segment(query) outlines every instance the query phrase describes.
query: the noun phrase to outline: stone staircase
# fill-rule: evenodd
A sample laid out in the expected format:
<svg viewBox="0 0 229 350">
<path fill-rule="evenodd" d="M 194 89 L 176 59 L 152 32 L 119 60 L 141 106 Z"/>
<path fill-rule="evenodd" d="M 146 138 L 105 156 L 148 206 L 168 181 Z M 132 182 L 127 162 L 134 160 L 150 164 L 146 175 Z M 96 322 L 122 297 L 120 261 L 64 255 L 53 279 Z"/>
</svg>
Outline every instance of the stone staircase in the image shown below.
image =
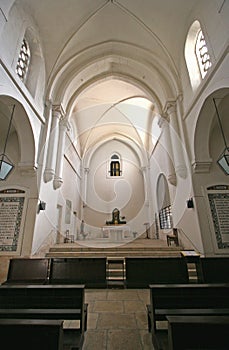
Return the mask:
<svg viewBox="0 0 229 350">
<path fill-rule="evenodd" d="M 106 273 L 107 285 L 112 288 L 116 287 L 121 288 L 119 287 L 124 287 L 124 285 L 126 278 L 125 257 L 107 257 L 106 264 Z"/>
</svg>

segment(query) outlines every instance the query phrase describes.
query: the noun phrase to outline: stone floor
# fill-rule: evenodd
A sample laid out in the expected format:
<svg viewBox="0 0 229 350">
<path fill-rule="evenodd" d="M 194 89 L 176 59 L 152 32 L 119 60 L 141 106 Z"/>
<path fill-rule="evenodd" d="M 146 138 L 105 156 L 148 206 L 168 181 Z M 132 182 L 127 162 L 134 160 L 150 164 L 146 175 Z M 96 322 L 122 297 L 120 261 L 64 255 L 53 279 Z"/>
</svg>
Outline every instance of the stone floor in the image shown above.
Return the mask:
<svg viewBox="0 0 229 350">
<path fill-rule="evenodd" d="M 153 350 L 154 348 L 151 341 L 151 337 L 148 331 L 146 306 L 149 302 L 149 290 L 145 289 L 87 289 L 85 295 L 85 301 L 89 304 L 87 329 L 84 342 L 83 350 Z M 73 322 L 75 321 L 69 321 L 69 324 L 65 327 L 74 327 Z"/>
<path fill-rule="evenodd" d="M 152 350 L 151 337 L 147 327 L 147 321 L 146 304 L 149 303 L 149 290 L 144 289 L 140 290 L 135 289 L 131 290 L 125 289 L 118 289 L 94 290 L 86 289 L 86 301 L 89 305 L 88 324 L 88 329 L 85 335 L 85 338 L 83 350 Z"/>
</svg>

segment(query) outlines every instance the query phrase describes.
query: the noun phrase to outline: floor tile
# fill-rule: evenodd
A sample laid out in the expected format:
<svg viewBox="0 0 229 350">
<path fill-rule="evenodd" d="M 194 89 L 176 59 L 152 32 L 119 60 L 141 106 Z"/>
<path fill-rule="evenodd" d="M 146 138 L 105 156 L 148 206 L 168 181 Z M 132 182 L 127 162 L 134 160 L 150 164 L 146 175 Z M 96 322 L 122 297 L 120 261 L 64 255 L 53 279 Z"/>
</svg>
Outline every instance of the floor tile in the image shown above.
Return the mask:
<svg viewBox="0 0 229 350">
<path fill-rule="evenodd" d="M 89 313 L 88 316 L 87 325 L 87 329 L 91 329 L 90 330 L 98 328 L 97 327 L 98 318 L 99 314 L 97 313 Z"/>
<path fill-rule="evenodd" d="M 85 335 L 84 345 L 83 346 L 83 350 L 107 350 L 106 337 L 107 339 L 106 332 L 107 331 L 92 331 L 88 330 Z"/>
<path fill-rule="evenodd" d="M 129 314 L 109 313 L 102 313 L 104 314 L 99 314 L 97 325 L 98 330 L 99 329 L 137 329 L 137 323 L 134 315 Z"/>
<path fill-rule="evenodd" d="M 129 300 L 127 301 L 125 300 L 123 301 L 124 305 L 124 311 L 127 313 L 134 313 L 147 311 L 146 310 L 145 306 L 142 301 L 136 300 Z"/>
<path fill-rule="evenodd" d="M 109 332 L 108 330 L 107 350 L 141 350 L 143 349 L 141 341 L 141 338 L 138 332 L 131 330 L 124 331 L 120 330 L 110 330 Z"/>
<path fill-rule="evenodd" d="M 139 298 L 138 292 L 135 290 L 127 290 L 123 289 L 125 290 L 114 290 L 108 291 L 107 299 L 110 300 L 138 300 Z"/>
<path fill-rule="evenodd" d="M 124 311 L 124 306 L 122 301 L 109 301 L 109 302 L 105 300 L 106 301 L 95 301 L 94 305 L 93 312 L 102 312 L 123 313 Z"/>
</svg>

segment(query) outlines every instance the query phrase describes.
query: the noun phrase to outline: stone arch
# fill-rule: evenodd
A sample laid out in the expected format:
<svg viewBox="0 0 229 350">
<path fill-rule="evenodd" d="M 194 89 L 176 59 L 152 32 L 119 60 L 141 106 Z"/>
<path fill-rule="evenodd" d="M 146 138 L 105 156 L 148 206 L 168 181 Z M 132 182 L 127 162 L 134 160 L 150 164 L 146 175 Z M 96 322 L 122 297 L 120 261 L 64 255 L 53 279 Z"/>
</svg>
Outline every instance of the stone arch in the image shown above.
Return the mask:
<svg viewBox="0 0 229 350">
<path fill-rule="evenodd" d="M 106 143 L 114 139 L 116 139 L 123 143 L 124 143 L 130 147 L 135 154 L 138 160 L 141 167 L 143 167 L 147 166 L 147 156 L 145 152 L 143 150 L 135 141 L 128 138 L 128 139 L 123 135 L 119 134 L 113 135 L 106 135 L 101 142 L 97 142 L 97 144 L 90 148 L 88 150 L 85 154 L 82 160 L 82 161 L 84 168 L 90 168 L 90 162 L 92 157 L 95 150 L 101 147 Z"/>
<path fill-rule="evenodd" d="M 82 90 L 94 83 L 109 76 L 114 76 L 126 79 L 130 82 L 137 85 L 148 92 L 149 96 L 158 101 L 158 106 L 163 105 L 168 98 L 176 98 L 180 90 L 180 83 L 176 72 L 172 70 L 166 59 L 161 60 L 156 56 L 149 52 L 133 45 L 117 42 L 106 42 L 91 47 L 77 54 L 59 67 L 51 78 L 47 94 L 53 98 L 57 103 L 62 102 L 66 110 L 70 110 L 73 102 Z M 153 82 L 155 87 L 153 91 L 151 87 Z"/>
<path fill-rule="evenodd" d="M 11 96 L 1 95 L 0 100 L 2 107 L 1 109 L 5 108 L 9 115 L 11 109 L 13 105 L 15 105 L 15 109 L 12 123 L 13 125 L 12 132 L 12 136 L 9 140 L 9 146 L 12 153 L 17 162 L 18 169 L 22 171 L 34 171 L 36 167 L 35 157 L 36 157 L 34 136 L 31 124 L 30 123 L 28 115 L 26 111 L 20 102 Z"/>
<path fill-rule="evenodd" d="M 201 171 L 209 171 L 210 166 L 214 157 L 214 148 L 212 147 L 213 143 L 216 147 L 217 145 L 215 138 L 214 140 L 213 133 L 215 129 L 218 134 L 219 132 L 219 127 L 216 115 L 215 107 L 213 102 L 213 98 L 219 99 L 219 103 L 222 107 L 221 121 L 225 127 L 225 135 L 228 135 L 228 121 L 226 120 L 228 111 L 226 106 L 228 106 L 229 100 L 229 88 L 223 88 L 214 91 L 206 98 L 199 113 L 198 119 L 195 128 L 194 142 L 194 146 L 195 163 L 197 168 Z M 223 143 L 221 145 L 223 148 Z"/>
</svg>

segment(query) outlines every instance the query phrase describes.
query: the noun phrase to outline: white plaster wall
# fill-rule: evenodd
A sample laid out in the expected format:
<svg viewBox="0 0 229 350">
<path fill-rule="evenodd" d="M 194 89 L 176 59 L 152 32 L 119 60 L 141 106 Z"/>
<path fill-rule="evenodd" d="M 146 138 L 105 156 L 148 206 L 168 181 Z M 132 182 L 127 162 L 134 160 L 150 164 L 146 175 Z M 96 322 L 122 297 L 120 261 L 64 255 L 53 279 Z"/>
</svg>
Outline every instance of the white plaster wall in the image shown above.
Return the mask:
<svg viewBox="0 0 229 350">
<path fill-rule="evenodd" d="M 96 150 L 91 159 L 89 171 L 87 177 L 86 200 L 86 206 L 84 209 L 84 217 L 87 223 L 92 225 L 99 229 L 105 224 L 106 220 L 112 220 L 112 210 L 117 207 L 120 211 L 120 215 L 125 217 L 128 225 L 130 225 L 133 231 L 143 230 L 143 224 L 145 221 L 145 216 L 144 201 L 145 199 L 143 177 L 138 158 L 134 151 L 126 144 L 117 140 L 112 140 L 104 144 Z M 116 151 L 121 157 L 122 177 L 111 178 L 108 173 L 109 169 L 109 164 L 110 156 Z M 138 227 L 136 227 L 135 219 L 138 217 Z"/>
</svg>

